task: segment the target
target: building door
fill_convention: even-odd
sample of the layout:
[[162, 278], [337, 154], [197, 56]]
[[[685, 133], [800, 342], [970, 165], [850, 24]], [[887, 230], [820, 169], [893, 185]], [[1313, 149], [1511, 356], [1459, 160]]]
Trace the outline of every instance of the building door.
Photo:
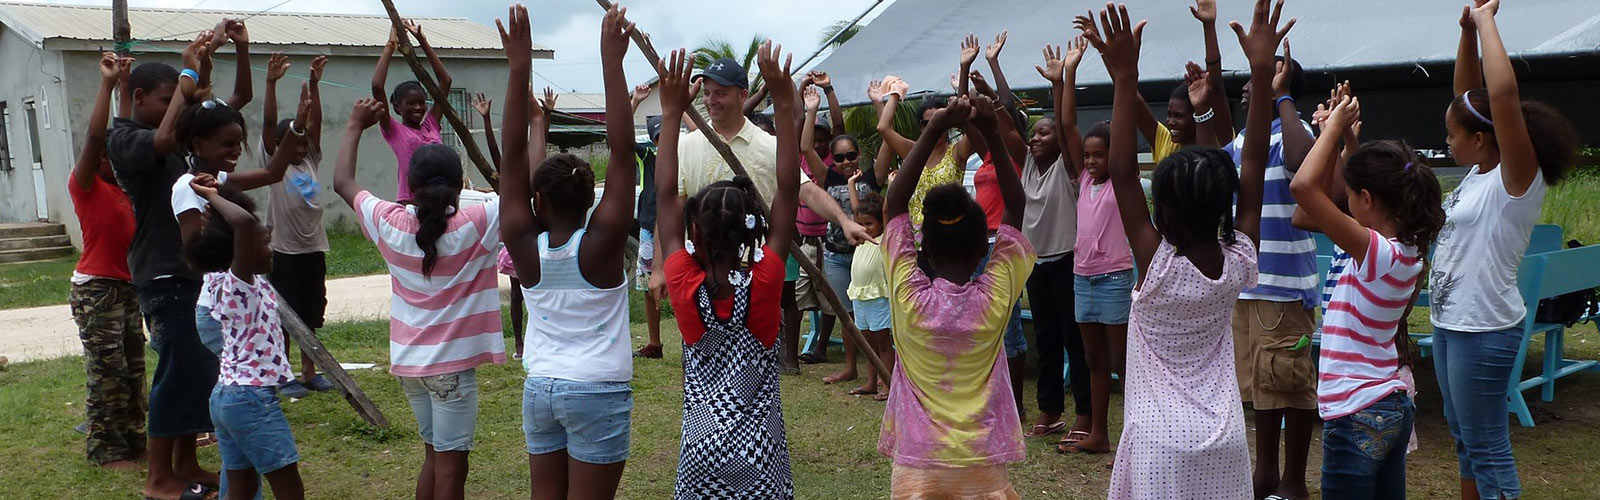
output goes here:
[[25, 100], [25, 113], [31, 152], [32, 165], [31, 169], [36, 205], [36, 216], [41, 221], [49, 220], [48, 202], [45, 181], [36, 107], [35, 101], [31, 98]]

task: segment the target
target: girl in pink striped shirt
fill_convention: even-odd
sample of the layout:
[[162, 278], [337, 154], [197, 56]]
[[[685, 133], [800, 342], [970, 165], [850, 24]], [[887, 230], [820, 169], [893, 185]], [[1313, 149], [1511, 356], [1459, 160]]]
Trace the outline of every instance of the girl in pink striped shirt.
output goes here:
[[[1324, 170], [1332, 169], [1338, 156], [1341, 134], [1324, 134], [1316, 143], [1290, 186], [1298, 205], [1331, 240], [1349, 253], [1351, 260], [1334, 289], [1323, 323], [1317, 408], [1324, 421], [1323, 499], [1404, 499], [1406, 447], [1416, 411], [1400, 373], [1401, 357], [1406, 341], [1396, 335], [1424, 268], [1423, 256], [1445, 222], [1441, 189], [1434, 175], [1403, 141], [1377, 141], [1361, 145], [1347, 160], [1343, 172], [1350, 216], [1344, 214], [1332, 201], [1324, 187]], [[1344, 130], [1359, 119], [1359, 102], [1354, 97], [1340, 96], [1327, 121], [1326, 130]]]

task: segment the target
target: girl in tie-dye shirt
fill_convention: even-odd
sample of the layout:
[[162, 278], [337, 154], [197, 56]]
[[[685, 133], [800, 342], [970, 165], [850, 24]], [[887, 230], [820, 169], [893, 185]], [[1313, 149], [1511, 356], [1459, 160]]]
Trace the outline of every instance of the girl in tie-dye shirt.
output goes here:
[[[878, 450], [893, 459], [892, 498], [908, 498], [932, 492], [958, 497], [1018, 498], [1006, 475], [1005, 464], [1024, 460], [1022, 432], [1005, 362], [1002, 337], [1012, 309], [1032, 269], [1035, 251], [1019, 231], [1025, 200], [1015, 168], [996, 169], [1006, 211], [991, 252], [988, 247], [986, 219], [980, 207], [958, 184], [930, 189], [923, 203], [922, 244], [930, 273], [920, 266], [907, 205], [933, 147], [950, 127], [967, 127], [978, 132], [967, 136], [981, 144], [999, 144], [993, 105], [987, 98], [958, 97], [933, 116], [889, 189], [884, 214], [889, 221], [883, 243], [888, 259], [894, 338], [899, 360], [895, 367]], [[1012, 161], [1002, 147], [991, 149], [997, 165]], [[969, 121], [966, 117], [972, 109], [985, 110]]]

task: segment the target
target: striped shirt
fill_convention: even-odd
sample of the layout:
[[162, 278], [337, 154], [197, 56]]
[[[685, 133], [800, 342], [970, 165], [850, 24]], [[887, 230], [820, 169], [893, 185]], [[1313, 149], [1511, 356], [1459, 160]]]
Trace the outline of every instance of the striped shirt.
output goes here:
[[1330, 262], [1330, 266], [1323, 284], [1322, 293], [1322, 300], [1323, 314], [1326, 315], [1328, 306], [1332, 300], [1332, 296], [1340, 278], [1350, 263], [1351, 259], [1350, 255], [1341, 248], [1336, 245], [1333, 247], [1334, 252]]
[[392, 284], [390, 339], [392, 375], [407, 377], [424, 377], [463, 371], [484, 363], [502, 364], [505, 358], [497, 277], [495, 273], [496, 249], [500, 243], [498, 203], [464, 205], [449, 219], [446, 231], [437, 242], [437, 259], [430, 278], [422, 273], [422, 252], [415, 241], [418, 221], [413, 208], [380, 199], [363, 190], [356, 198], [362, 232], [375, 243], [388, 265]]
[[1320, 416], [1325, 420], [1332, 420], [1357, 412], [1397, 391], [1406, 390], [1407, 386], [1400, 376], [1395, 340], [1399, 325], [1416, 286], [1424, 264], [1416, 247], [1400, 243], [1369, 230], [1369, 244], [1363, 261], [1352, 260], [1340, 278], [1324, 318], [1319, 365], [1318, 406]]
[[[1311, 233], [1293, 227], [1290, 221], [1296, 205], [1289, 188], [1293, 175], [1285, 166], [1280, 119], [1274, 119], [1272, 125], [1260, 223], [1259, 278], [1257, 286], [1246, 290], [1240, 295], [1240, 299], [1284, 302], [1296, 300], [1302, 301], [1307, 309], [1315, 308], [1320, 303], [1315, 252], [1316, 247]], [[1222, 148], [1232, 155], [1235, 165], [1241, 165], [1244, 134], [1240, 133], [1233, 142]], [[1301, 125], [1310, 131], [1310, 126], [1302, 121]]]

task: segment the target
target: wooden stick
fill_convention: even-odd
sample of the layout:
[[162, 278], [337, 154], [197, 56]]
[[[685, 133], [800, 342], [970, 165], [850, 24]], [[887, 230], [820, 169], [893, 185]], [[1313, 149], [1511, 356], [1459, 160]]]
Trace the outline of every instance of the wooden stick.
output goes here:
[[479, 150], [471, 130], [464, 122], [449, 103], [449, 95], [437, 85], [430, 73], [422, 65], [409, 41], [408, 32], [404, 29], [401, 18], [392, 0], [382, 0], [397, 36], [397, 50], [403, 57], [411, 68], [419, 82], [434, 100], [435, 106], [440, 107], [443, 117], [447, 119], [461, 141], [468, 156], [488, 183], [498, 192], [498, 173]]
[[[366, 395], [292, 308], [288, 307], [279, 307], [279, 315], [285, 332], [292, 336], [302, 352], [310, 356], [339, 390], [358, 415], [371, 425], [382, 428], [388, 426], [388, 422], [382, 413]], [[277, 299], [280, 305], [289, 304], [279, 295]]]
[[[812, 282], [833, 311], [845, 311], [844, 307], [820, 268], [808, 259], [796, 241], [790, 245], [789, 253], [805, 271]], [[714, 128], [700, 115], [697, 109], [690, 107], [685, 111], [689, 118], [708, 140], [717, 152], [724, 158], [735, 175], [749, 177], [748, 173], [724, 140], [716, 133]], [[841, 320], [836, 322], [841, 326], [846, 338], [853, 343], [885, 380], [892, 374], [872, 347], [866, 341], [853, 322]], [[654, 69], [661, 67], [660, 58], [646, 34], [637, 27], [630, 36]], [[769, 206], [765, 200], [758, 200], [764, 216], [770, 219]], [[609, 10], [613, 4], [608, 0], [595, 0], [604, 9]]]

